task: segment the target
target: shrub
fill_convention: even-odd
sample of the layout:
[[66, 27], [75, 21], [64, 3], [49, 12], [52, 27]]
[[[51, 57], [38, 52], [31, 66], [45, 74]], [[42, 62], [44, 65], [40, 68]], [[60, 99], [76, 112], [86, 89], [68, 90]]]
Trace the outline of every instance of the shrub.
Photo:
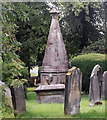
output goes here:
[[2, 66], [2, 70], [3, 80], [2, 81], [6, 83], [6, 85], [10, 86], [11, 82], [16, 79], [26, 79], [27, 77], [25, 76], [28, 76], [28, 70], [26, 66], [25, 68], [25, 64], [19, 59], [15, 59], [17, 60], [12, 59], [12, 60], [7, 62], [3, 62]]
[[70, 61], [71, 67], [74, 66], [79, 67], [77, 68], [81, 68], [80, 69], [83, 74], [82, 89], [82, 91], [88, 92], [89, 89], [90, 77], [93, 67], [97, 64], [99, 64], [102, 68], [103, 71], [107, 70], [107, 66], [106, 68], [107, 64], [107, 55], [103, 54], [91, 53], [89, 54], [79, 55], [76, 57], [75, 57]]

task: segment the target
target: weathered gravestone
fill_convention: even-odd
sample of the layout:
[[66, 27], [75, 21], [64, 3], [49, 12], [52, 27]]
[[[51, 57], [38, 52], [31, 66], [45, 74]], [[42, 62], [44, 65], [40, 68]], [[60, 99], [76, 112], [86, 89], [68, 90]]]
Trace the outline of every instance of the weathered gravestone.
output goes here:
[[102, 90], [101, 93], [102, 91], [101, 97], [103, 100], [107, 100], [107, 72], [106, 70], [103, 74], [102, 89]]
[[100, 104], [103, 104], [100, 102], [101, 94], [101, 90], [102, 76], [102, 70], [100, 66], [101, 65], [97, 65], [93, 68], [90, 78], [90, 82], [89, 95], [89, 100], [90, 100], [92, 104], [89, 105], [92, 106]]
[[21, 85], [19, 85], [16, 87], [11, 86], [12, 99], [13, 103], [14, 109], [16, 112], [16, 114], [20, 114], [26, 112], [26, 108], [25, 99], [24, 88], [22, 83]]
[[13, 108], [12, 100], [11, 91], [10, 90], [5, 83], [0, 81], [0, 87], [3, 87], [0, 89], [2, 89], [1, 93], [2, 91], [1, 95], [4, 94], [4, 97], [6, 105], [10, 107], [11, 108]]
[[78, 69], [80, 68], [73, 67], [72, 68], [68, 70], [68, 72], [66, 76], [65, 91], [65, 98], [64, 111], [65, 115], [74, 115], [78, 113], [79, 113], [80, 109], [81, 92], [82, 84], [82, 74], [80, 70]]

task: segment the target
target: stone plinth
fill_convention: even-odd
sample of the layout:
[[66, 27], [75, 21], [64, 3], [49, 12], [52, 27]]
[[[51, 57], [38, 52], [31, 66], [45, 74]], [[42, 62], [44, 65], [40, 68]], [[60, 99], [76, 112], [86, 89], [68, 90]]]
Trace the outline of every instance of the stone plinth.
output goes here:
[[40, 85], [37, 89], [36, 87], [35, 91], [37, 95], [37, 99], [38, 103], [63, 103], [64, 101], [64, 93], [65, 85], [63, 84], [53, 84], [51, 85]]

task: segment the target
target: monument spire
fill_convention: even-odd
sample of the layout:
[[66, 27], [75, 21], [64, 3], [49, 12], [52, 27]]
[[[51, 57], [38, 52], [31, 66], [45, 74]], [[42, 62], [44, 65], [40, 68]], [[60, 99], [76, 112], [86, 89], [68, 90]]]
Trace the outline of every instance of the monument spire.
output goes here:
[[54, 84], [60, 83], [64, 83], [65, 79], [65, 76], [68, 69], [68, 60], [64, 44], [62, 36], [60, 29], [58, 18], [59, 11], [58, 9], [54, 7], [50, 12], [50, 13], [52, 16], [51, 24], [49, 33], [48, 38], [47, 44], [44, 57], [41, 70], [41, 82], [43, 83], [44, 80], [49, 79], [49, 75], [51, 74], [52, 78], [53, 78], [52, 83], [56, 83]]

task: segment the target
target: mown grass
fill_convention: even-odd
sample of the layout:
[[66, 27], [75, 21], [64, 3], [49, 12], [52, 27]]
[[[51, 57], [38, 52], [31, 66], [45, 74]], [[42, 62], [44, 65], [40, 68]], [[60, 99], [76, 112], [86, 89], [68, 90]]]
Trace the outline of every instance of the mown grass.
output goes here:
[[34, 91], [35, 87], [27, 87], [27, 91], [29, 92]]
[[51, 104], [38, 104], [36, 101], [36, 94], [33, 92], [29, 92], [27, 93], [28, 97], [26, 101], [26, 105], [27, 109], [26, 113], [22, 114], [16, 117], [19, 118], [105, 118], [105, 102], [103, 101], [102, 100], [103, 104], [103, 105], [96, 106], [92, 107], [89, 106], [90, 102], [88, 100], [88, 96], [86, 95], [82, 95], [80, 107], [80, 113], [74, 116], [68, 115], [70, 116], [65, 116], [64, 113], [64, 104], [53, 103]]
[[11, 112], [10, 114], [10, 111], [5, 111], [1, 110], [0, 115], [1, 113], [0, 118], [14, 118], [14, 114]]

